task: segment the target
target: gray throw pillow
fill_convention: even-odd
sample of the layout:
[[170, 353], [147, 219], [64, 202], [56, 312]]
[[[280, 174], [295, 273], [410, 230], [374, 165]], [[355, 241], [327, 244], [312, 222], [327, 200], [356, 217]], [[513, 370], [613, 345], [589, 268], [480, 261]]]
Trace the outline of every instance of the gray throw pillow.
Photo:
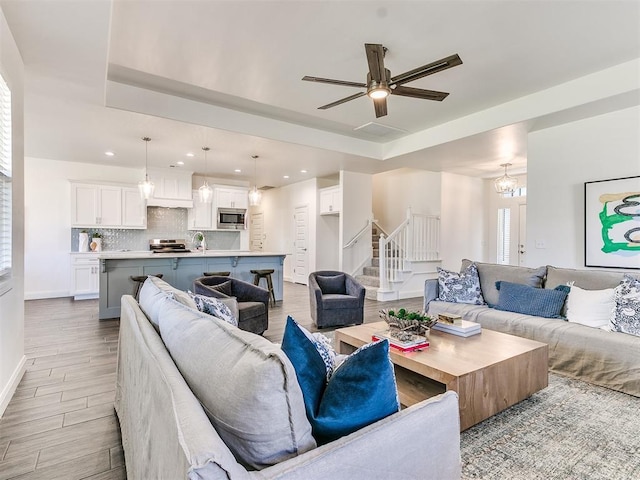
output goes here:
[[213, 426], [240, 463], [252, 469], [261, 469], [299, 455], [316, 447], [295, 370], [284, 352], [275, 344], [260, 336], [241, 330], [221, 321], [213, 321], [204, 313], [188, 309], [172, 300], [166, 300], [160, 313], [160, 330], [162, 339], [181, 374], [202, 405]]
[[213, 291], [221, 293], [227, 296], [232, 296], [232, 282], [229, 280], [216, 285], [204, 285]]
[[323, 294], [345, 294], [346, 290], [345, 284], [346, 278], [344, 274], [340, 274], [333, 276], [316, 276], [316, 280]]
[[143, 284], [139, 294], [139, 305], [153, 326], [158, 330], [158, 321], [159, 313], [163, 300], [169, 296], [186, 306], [195, 310], [197, 308], [195, 303], [186, 292], [176, 289], [165, 281], [154, 276], [149, 276]]

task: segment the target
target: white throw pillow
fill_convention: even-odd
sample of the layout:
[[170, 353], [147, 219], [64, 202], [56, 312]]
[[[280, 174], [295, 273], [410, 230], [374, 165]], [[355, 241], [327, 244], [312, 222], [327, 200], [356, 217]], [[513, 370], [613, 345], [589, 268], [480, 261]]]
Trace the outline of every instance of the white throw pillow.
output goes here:
[[597, 328], [608, 326], [612, 313], [615, 307], [614, 289], [612, 288], [601, 290], [585, 290], [572, 285], [567, 300], [567, 321]]

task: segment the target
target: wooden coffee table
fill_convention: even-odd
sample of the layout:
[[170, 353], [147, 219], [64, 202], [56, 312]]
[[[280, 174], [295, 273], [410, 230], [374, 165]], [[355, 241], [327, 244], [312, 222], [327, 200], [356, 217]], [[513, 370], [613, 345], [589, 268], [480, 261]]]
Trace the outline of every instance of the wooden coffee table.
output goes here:
[[[421, 351], [403, 353], [391, 348], [390, 358], [394, 364], [400, 402], [405, 407], [449, 390], [455, 390], [459, 396], [461, 430], [464, 430], [525, 399], [548, 385], [548, 344], [490, 330], [483, 329], [481, 334], [465, 338], [438, 331], [432, 330], [429, 337], [430, 346]], [[335, 330], [336, 350], [342, 353], [350, 353], [363, 345], [372, 341], [372, 334], [386, 329], [386, 322], [376, 322]]]

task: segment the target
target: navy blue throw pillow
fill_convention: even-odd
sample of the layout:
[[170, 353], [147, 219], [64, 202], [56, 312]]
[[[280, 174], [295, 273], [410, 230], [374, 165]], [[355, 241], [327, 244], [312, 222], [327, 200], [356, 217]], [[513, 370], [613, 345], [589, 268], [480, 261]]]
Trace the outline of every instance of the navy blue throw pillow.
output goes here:
[[355, 431], [399, 411], [399, 403], [393, 365], [389, 357], [389, 345], [387, 340], [365, 345], [349, 356], [335, 369], [327, 382], [325, 362], [313, 343], [292, 318], [288, 317], [282, 344], [282, 348], [294, 366], [303, 395], [307, 416], [311, 424], [314, 437], [319, 444], [325, 444]]
[[494, 306], [498, 310], [507, 311], [548, 318], [562, 318], [560, 313], [571, 287], [560, 285], [553, 290], [538, 288], [520, 284], [503, 281], [498, 281], [495, 286], [499, 291], [499, 296], [498, 303]]

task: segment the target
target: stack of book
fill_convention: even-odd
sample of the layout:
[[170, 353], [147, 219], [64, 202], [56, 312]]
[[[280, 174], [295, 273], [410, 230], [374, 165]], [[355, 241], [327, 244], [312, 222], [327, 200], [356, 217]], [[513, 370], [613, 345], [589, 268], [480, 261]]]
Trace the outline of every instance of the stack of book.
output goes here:
[[391, 335], [389, 331], [382, 331], [372, 334], [372, 340], [375, 341], [386, 339], [388, 340], [391, 347], [402, 352], [410, 352], [423, 349], [429, 346], [429, 342], [426, 337], [416, 335], [414, 339], [409, 341], [402, 341]]
[[432, 329], [441, 331], [463, 337], [467, 337], [481, 333], [481, 325], [477, 323], [460, 319], [459, 324], [451, 324], [440, 322], [440, 321], [431, 327]]

